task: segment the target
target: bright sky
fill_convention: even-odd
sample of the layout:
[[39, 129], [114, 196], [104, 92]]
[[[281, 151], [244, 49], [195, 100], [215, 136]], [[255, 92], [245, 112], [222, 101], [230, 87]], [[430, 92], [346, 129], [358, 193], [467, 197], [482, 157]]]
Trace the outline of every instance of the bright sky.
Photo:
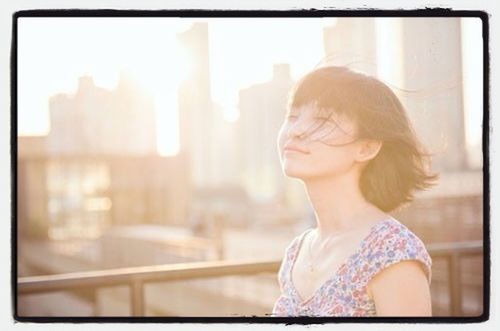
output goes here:
[[187, 29], [193, 21], [209, 21], [210, 66], [213, 100], [230, 113], [235, 110], [239, 90], [250, 85], [271, 79], [273, 63], [291, 63], [292, 77], [296, 78], [314, 67], [323, 55], [322, 27], [329, 22], [316, 18], [227, 18], [223, 19], [149, 18], [21, 18], [18, 27], [18, 131], [20, 135], [34, 135], [47, 134], [49, 130], [48, 97], [58, 93], [72, 93], [76, 90], [78, 77], [87, 74], [93, 76], [96, 85], [111, 89], [116, 85], [120, 71], [127, 71], [155, 96], [159, 153], [166, 155], [175, 153], [178, 147], [178, 134], [176, 104], [176, 87], [188, 66], [176, 44], [176, 34]]
[[[314, 67], [324, 57], [322, 27], [334, 23], [334, 19], [310, 18], [204, 18], [195, 19], [165, 18], [20, 18], [18, 28], [18, 131], [20, 135], [34, 135], [47, 134], [49, 130], [48, 97], [58, 93], [72, 93], [76, 90], [78, 77], [86, 74], [93, 76], [96, 85], [111, 89], [115, 87], [120, 71], [127, 71], [145, 88], [149, 90], [155, 98], [159, 152], [164, 155], [175, 154], [178, 148], [177, 86], [190, 65], [176, 43], [176, 34], [189, 28], [193, 21], [209, 21], [209, 47], [212, 100], [220, 105], [228, 118], [235, 118], [238, 91], [253, 84], [269, 80], [272, 75], [272, 64], [277, 63], [287, 63], [291, 64], [292, 78], [296, 79]], [[481, 102], [481, 56], [480, 22], [477, 18], [463, 21], [462, 28], [464, 43], [463, 53], [465, 85], [464, 104], [466, 119], [466, 131], [468, 144], [477, 144], [480, 140], [482, 115], [478, 109]], [[391, 68], [394, 64], [381, 62], [378, 66]], [[386, 19], [379, 19], [376, 27], [383, 27]], [[379, 33], [378, 42], [383, 43], [385, 33]]]

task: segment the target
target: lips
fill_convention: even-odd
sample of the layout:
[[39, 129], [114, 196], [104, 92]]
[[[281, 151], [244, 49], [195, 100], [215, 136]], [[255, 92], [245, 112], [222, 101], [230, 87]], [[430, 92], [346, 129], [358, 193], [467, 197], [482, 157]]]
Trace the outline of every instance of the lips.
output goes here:
[[304, 154], [308, 154], [311, 153], [307, 150], [298, 146], [294, 145], [285, 145], [284, 149], [282, 150], [285, 152], [295, 152]]

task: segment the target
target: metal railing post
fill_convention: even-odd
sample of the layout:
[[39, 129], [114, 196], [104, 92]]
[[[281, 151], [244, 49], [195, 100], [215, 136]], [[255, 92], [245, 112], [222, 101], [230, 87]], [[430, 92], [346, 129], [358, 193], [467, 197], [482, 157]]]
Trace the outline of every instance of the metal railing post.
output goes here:
[[131, 310], [132, 316], [144, 316], [144, 285], [142, 281], [138, 280], [132, 280], [131, 284], [130, 285], [131, 303]]
[[450, 309], [452, 316], [462, 316], [462, 304], [461, 285], [460, 262], [460, 256], [458, 252], [453, 252], [448, 256], [449, 278], [450, 302]]

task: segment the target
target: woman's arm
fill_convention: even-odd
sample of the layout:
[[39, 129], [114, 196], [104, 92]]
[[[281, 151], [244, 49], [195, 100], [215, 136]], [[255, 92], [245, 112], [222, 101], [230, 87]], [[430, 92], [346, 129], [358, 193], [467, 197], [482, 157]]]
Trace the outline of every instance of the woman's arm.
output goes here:
[[413, 260], [405, 260], [385, 268], [372, 278], [368, 284], [368, 295], [374, 300], [377, 314], [377, 316], [432, 316], [430, 289], [427, 278], [423, 270], [417, 261]]

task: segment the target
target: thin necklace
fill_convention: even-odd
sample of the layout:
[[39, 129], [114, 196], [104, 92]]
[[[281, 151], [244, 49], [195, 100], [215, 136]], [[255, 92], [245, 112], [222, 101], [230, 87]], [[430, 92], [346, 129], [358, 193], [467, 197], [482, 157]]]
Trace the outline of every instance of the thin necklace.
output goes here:
[[[315, 269], [316, 262], [312, 255], [312, 243], [313, 239], [311, 238], [310, 242], [308, 244], [308, 254], [309, 258], [308, 260], [309, 272], [314, 273]], [[338, 239], [346, 235], [356, 231], [352, 229], [345, 232], [331, 236], [325, 240], [323, 247], [318, 250], [320, 252], [326, 248], [324, 247], [327, 247], [329, 242], [333, 239]], [[371, 233], [372, 229], [377, 225], [386, 220], [388, 218], [385, 218], [381, 221], [379, 221], [373, 224], [369, 225], [369, 231], [368, 233], [364, 238]], [[316, 260], [318, 255], [320, 255], [319, 253], [316, 257]]]
[[312, 239], [311, 237], [308, 247], [308, 252], [309, 258], [308, 260], [309, 272], [313, 273], [315, 271], [314, 269], [314, 265], [312, 255], [312, 249], [311, 251], [312, 243]]
[[[316, 259], [313, 258], [312, 253], [312, 243], [313, 239], [311, 238], [310, 242], [309, 240], [308, 251], [309, 258], [308, 260], [309, 272], [313, 273], [315, 271]], [[323, 250], [327, 245], [328, 242], [334, 238], [339, 236], [334, 236], [336, 237], [329, 237], [326, 241], [322, 248], [319, 251]]]
[[[309, 258], [308, 260], [309, 272], [314, 273], [315, 271], [316, 260], [319, 253], [316, 257], [316, 259], [313, 258], [312, 253], [312, 245], [313, 239], [311, 238], [308, 245], [308, 252]], [[343, 236], [352, 232], [352, 230], [346, 232], [332, 236], [326, 239], [324, 244], [322, 245], [324, 246], [317, 251], [321, 251], [320, 252], [326, 248], [324, 247], [328, 247], [329, 242], [334, 239], [337, 239]]]

